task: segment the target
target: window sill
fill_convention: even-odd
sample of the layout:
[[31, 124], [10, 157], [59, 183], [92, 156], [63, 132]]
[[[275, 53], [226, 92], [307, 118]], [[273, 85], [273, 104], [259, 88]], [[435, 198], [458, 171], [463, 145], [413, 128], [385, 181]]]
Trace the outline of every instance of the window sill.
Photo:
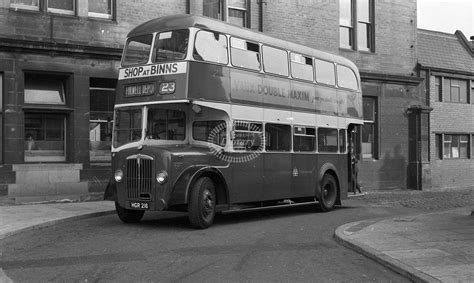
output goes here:
[[67, 112], [71, 112], [75, 109], [72, 108], [60, 105], [56, 105], [52, 104], [44, 105], [33, 104], [29, 105], [25, 105], [22, 107], [24, 111], [25, 110], [35, 112], [60, 112], [64, 113]]
[[378, 159], [371, 157], [363, 157], [361, 160], [361, 161], [366, 162], [373, 162], [378, 161]]
[[446, 101], [442, 101], [436, 100], [435, 102], [443, 103], [447, 103], [461, 105], [472, 105], [471, 103], [467, 102], [458, 102]]
[[94, 16], [89, 14], [88, 16], [87, 14], [87, 20], [90, 21], [100, 22], [113, 23], [117, 24], [117, 22], [115, 18], [113, 17], [109, 17], [111, 18], [106, 17]]
[[19, 12], [34, 13], [39, 13], [41, 12], [38, 7], [30, 6], [32, 7], [26, 6], [15, 6], [11, 5], [10, 8], [11, 11]]
[[358, 50], [355, 50], [349, 47], [339, 47], [340, 52], [341, 51], [348, 52], [355, 52]]
[[376, 53], [372, 51], [362, 50], [353, 49], [351, 48], [339, 47], [339, 50], [342, 52], [357, 52], [363, 54], [371, 55], [375, 55]]

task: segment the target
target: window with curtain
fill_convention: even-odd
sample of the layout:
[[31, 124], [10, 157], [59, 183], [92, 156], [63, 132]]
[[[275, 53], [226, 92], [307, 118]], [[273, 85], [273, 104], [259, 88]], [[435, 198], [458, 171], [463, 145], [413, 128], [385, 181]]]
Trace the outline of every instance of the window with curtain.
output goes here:
[[455, 159], [468, 158], [469, 154], [469, 135], [451, 134], [443, 134], [443, 159]]

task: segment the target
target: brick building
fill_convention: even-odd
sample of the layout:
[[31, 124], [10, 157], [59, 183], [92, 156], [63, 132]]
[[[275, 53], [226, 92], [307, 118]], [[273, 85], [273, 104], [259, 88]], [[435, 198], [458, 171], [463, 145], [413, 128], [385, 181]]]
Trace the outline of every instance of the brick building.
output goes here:
[[421, 188], [424, 161], [428, 161], [428, 104], [420, 89], [423, 79], [416, 75], [417, 54], [416, 1], [333, 0], [323, 1], [297, 0], [292, 1], [280, 0], [269, 1], [251, 0], [135, 0], [127, 1], [105, 0], [0, 0], [0, 124], [2, 131], [0, 142], [0, 197], [19, 200], [48, 198], [79, 197], [102, 192], [108, 179], [109, 167], [110, 123], [118, 66], [125, 35], [135, 26], [150, 19], [171, 14], [188, 13], [212, 17], [263, 32], [267, 34], [347, 57], [356, 63], [361, 72], [364, 97], [363, 159], [360, 172], [361, 183], [365, 189]]
[[429, 125], [430, 145], [430, 162], [425, 171], [426, 186], [436, 188], [471, 187], [474, 183], [474, 64], [472, 44], [459, 30], [454, 34], [449, 34], [425, 30], [418, 30], [418, 65], [420, 76], [426, 80], [422, 87], [422, 92], [426, 94], [426, 102], [433, 110], [430, 115]]

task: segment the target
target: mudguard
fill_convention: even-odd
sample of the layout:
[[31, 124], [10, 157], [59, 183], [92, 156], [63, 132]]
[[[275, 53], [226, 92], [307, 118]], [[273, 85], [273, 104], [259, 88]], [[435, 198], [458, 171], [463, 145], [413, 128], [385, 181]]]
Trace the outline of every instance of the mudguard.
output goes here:
[[110, 178], [108, 183], [104, 192], [104, 200], [118, 201], [117, 200], [117, 194], [116, 183], [114, 179], [112, 178]]
[[187, 204], [189, 199], [188, 197], [191, 189], [195, 181], [201, 176], [206, 176], [210, 177], [215, 181], [217, 186], [222, 186], [225, 192], [224, 197], [221, 193], [218, 201], [224, 201], [228, 200], [228, 196], [227, 187], [223, 174], [217, 168], [201, 165], [203, 166], [194, 166], [190, 167], [181, 173], [173, 188], [170, 198], [169, 202], [169, 206], [180, 204]]

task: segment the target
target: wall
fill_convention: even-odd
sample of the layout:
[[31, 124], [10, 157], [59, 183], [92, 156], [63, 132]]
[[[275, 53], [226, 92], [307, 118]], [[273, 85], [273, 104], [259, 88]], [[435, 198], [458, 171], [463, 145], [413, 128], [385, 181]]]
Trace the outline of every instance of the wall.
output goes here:
[[396, 74], [408, 76], [415, 76], [414, 69], [416, 65], [416, 0], [398, 1], [381, 1], [375, 0], [375, 53], [349, 51], [341, 49], [340, 54], [349, 58], [355, 62], [361, 71], [382, 74]]
[[417, 86], [409, 84], [395, 83], [365, 82], [363, 85], [363, 95], [376, 97], [378, 106], [377, 119], [379, 132], [376, 135], [378, 146], [376, 149], [374, 158], [363, 159], [360, 163], [360, 174], [359, 172], [360, 183], [364, 190], [374, 190], [403, 189], [408, 187], [408, 183], [409, 143], [409, 117], [407, 112], [408, 106], [421, 104]]
[[[72, 44], [84, 44], [93, 46], [122, 47], [126, 35], [133, 27], [144, 22], [161, 16], [186, 12], [186, 0], [162, 1], [158, 3], [154, 0], [132, 0], [130, 1], [119, 1], [116, 10], [116, 20], [111, 20], [90, 18], [81, 11], [79, 16], [72, 16], [53, 14], [42, 12], [14, 10], [10, 6], [9, 1], [4, 1], [0, 2], [0, 37], [4, 37], [30, 40], [62, 42]], [[77, 6], [82, 7], [87, 4], [87, 0], [78, 0]]]
[[439, 159], [436, 150], [436, 133], [456, 133], [471, 134], [471, 143], [474, 142], [472, 135], [474, 132], [474, 106], [471, 94], [471, 104], [466, 104], [443, 102], [436, 101], [435, 92], [434, 76], [429, 76], [428, 72], [422, 72], [428, 82], [429, 89], [428, 98], [433, 109], [430, 118], [430, 140], [431, 180], [433, 188], [437, 189], [441, 188], [470, 187], [474, 186], [474, 153], [472, 143], [470, 146], [471, 153], [471, 158], [463, 159]]

